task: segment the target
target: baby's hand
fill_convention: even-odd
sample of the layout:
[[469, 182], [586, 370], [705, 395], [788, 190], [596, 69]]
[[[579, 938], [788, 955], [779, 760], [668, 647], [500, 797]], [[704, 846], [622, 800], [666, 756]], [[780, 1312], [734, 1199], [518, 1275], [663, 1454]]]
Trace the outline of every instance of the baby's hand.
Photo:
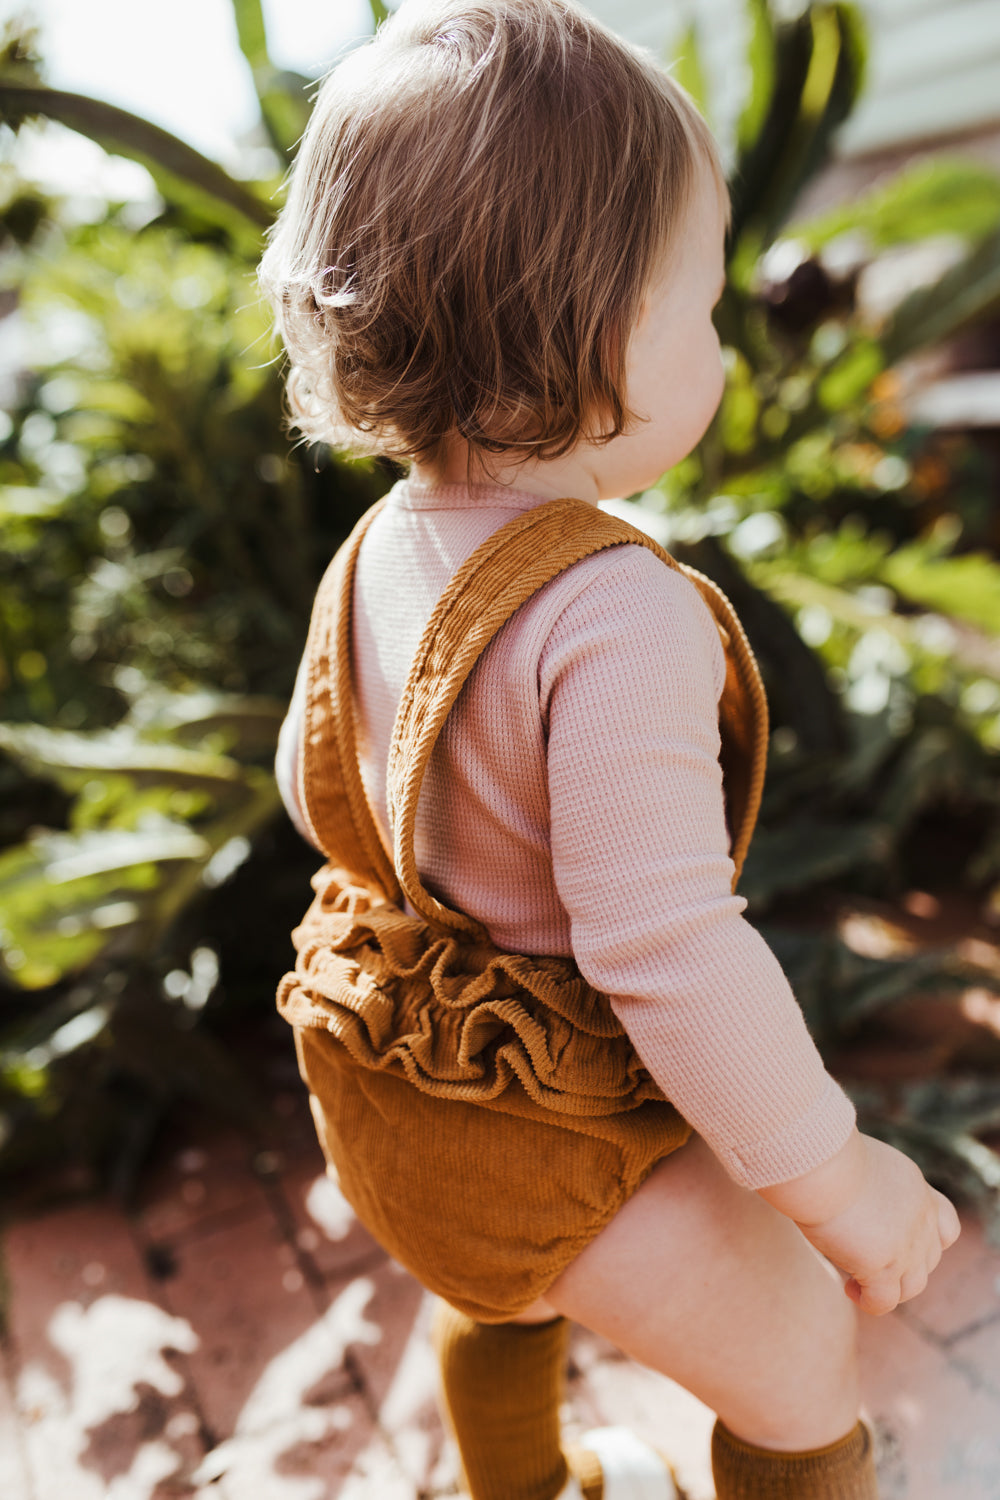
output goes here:
[[845, 1293], [865, 1311], [881, 1315], [922, 1292], [942, 1253], [959, 1237], [960, 1223], [952, 1203], [928, 1184], [917, 1166], [899, 1150], [855, 1130], [841, 1151], [829, 1161], [793, 1181], [758, 1190], [761, 1196], [796, 1223], [805, 1237], [835, 1265], [848, 1274]]
[[860, 1192], [853, 1202], [831, 1217], [815, 1224], [797, 1221], [803, 1234], [821, 1253], [849, 1275], [844, 1291], [862, 1310], [879, 1316], [922, 1292], [943, 1251], [957, 1240], [961, 1226], [952, 1203], [928, 1184], [917, 1166], [904, 1154], [873, 1137], [861, 1136], [866, 1156]]

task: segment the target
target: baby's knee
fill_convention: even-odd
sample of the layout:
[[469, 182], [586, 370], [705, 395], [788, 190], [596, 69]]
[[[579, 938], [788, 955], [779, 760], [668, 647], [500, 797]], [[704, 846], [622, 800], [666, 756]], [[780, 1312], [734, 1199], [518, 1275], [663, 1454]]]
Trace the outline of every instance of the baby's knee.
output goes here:
[[860, 1378], [858, 1348], [858, 1322], [856, 1309], [841, 1289], [839, 1293], [840, 1301], [835, 1310], [831, 1309], [824, 1331], [823, 1343], [818, 1353], [817, 1364], [820, 1378], [829, 1385], [832, 1399], [836, 1400], [852, 1411], [860, 1404]]
[[828, 1261], [810, 1246], [810, 1253], [814, 1256], [821, 1275], [817, 1280], [818, 1293], [815, 1298], [816, 1316], [821, 1321], [824, 1340], [830, 1348], [840, 1351], [845, 1359], [857, 1359], [858, 1309], [845, 1292], [845, 1277]]
[[769, 1412], [777, 1424], [772, 1439], [777, 1447], [787, 1446], [789, 1435], [795, 1433], [800, 1423], [804, 1425], [798, 1436], [804, 1448], [835, 1440], [855, 1422], [861, 1401], [858, 1349], [858, 1312], [844, 1292], [841, 1277], [826, 1262], [822, 1262], [823, 1275], [804, 1313], [784, 1382], [782, 1398], [775, 1400]]

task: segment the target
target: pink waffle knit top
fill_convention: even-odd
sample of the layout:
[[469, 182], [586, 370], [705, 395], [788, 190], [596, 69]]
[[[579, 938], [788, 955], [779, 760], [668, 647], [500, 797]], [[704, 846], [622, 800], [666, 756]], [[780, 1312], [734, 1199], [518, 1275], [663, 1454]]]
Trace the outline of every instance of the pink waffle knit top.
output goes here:
[[[549, 582], [513, 616], [482, 655], [452, 710], [428, 769], [420, 803], [416, 852], [422, 880], [441, 900], [481, 920], [499, 948], [531, 954], [572, 954], [587, 981], [605, 992], [649, 1072], [738, 1183], [756, 1189], [798, 1177], [833, 1156], [846, 1142], [856, 1121], [853, 1105], [823, 1065], [786, 978], [764, 938], [744, 919], [745, 899], [731, 892], [733, 870], [724, 815], [717, 708], [724, 678], [724, 656], [713, 618], [693, 585], [642, 547], [626, 545], [586, 558]], [[451, 575], [492, 532], [542, 498], [506, 487], [445, 484], [426, 488], [406, 480], [397, 483], [361, 545], [354, 590], [353, 652], [363, 780], [376, 818], [388, 834], [385, 788], [387, 757], [397, 707], [423, 628]], [[280, 737], [275, 769], [283, 799], [296, 826], [308, 837], [297, 798], [296, 770], [305, 684], [302, 669]]]

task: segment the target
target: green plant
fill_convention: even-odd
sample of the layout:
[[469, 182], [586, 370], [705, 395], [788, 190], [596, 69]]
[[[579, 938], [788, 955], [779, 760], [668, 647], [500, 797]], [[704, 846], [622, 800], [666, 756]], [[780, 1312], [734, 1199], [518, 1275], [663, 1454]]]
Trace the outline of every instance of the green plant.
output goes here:
[[[279, 818], [268, 766], [319, 573], [342, 535], [391, 477], [380, 465], [349, 465], [322, 449], [287, 448], [278, 371], [253, 289], [252, 268], [306, 110], [304, 81], [272, 66], [258, 0], [233, 0], [239, 40], [254, 79], [275, 171], [266, 181], [240, 182], [165, 133], [99, 102], [46, 89], [30, 40], [9, 31], [0, 50], [0, 118], [12, 129], [35, 114], [61, 120], [150, 169], [164, 208], [137, 230], [127, 205], [111, 205], [101, 223], [75, 225], [8, 170], [0, 275], [30, 324], [35, 356], [19, 387], [0, 446], [0, 661], [6, 721], [0, 732], [0, 1113], [0, 1167], [69, 1148], [127, 1186], [157, 1121], [180, 1091], [221, 1097], [244, 1119], [260, 1119], [218, 1041], [250, 932], [263, 944], [244, 992], [247, 1006], [267, 1006], [314, 857]], [[964, 882], [974, 903], [1000, 888], [1000, 582], [986, 473], [973, 450], [907, 422], [898, 362], [995, 310], [1000, 292], [1000, 186], [994, 173], [958, 160], [914, 166], [847, 207], [798, 223], [794, 208], [864, 86], [865, 30], [851, 5], [819, 2], [779, 22], [763, 0], [748, 0], [750, 85], [736, 134], [728, 288], [717, 316], [729, 366], [725, 402], [700, 448], [628, 512], [724, 587], [746, 624], [766, 676], [774, 723], [767, 798], [743, 887], [828, 1056], [914, 992], [996, 982], [948, 949], [881, 959], [854, 952], [838, 933], [836, 915], [856, 900], [892, 901], [913, 885]], [[996, 1205], [997, 1159], [972, 1133], [993, 1121], [998, 1088], [989, 1078], [890, 1099], [858, 1093], [866, 1127], [904, 1143], [928, 1166]], [[826, 268], [831, 247], [860, 236], [862, 259], [945, 232], [963, 247], [947, 272], [879, 319], [864, 314], [854, 281]], [[695, 26], [681, 41], [676, 73], [713, 114]], [[222, 943], [228, 889], [238, 889], [239, 939]], [[945, 862], [935, 838], [944, 821], [953, 835]]]
[[[9, 30], [0, 53], [0, 106], [9, 127], [40, 110], [144, 161], [163, 195], [164, 209], [137, 230], [128, 204], [110, 204], [99, 222], [74, 222], [6, 167], [0, 278], [22, 321], [31, 351], [0, 431], [0, 673], [6, 721], [0, 727], [0, 1167], [13, 1170], [41, 1158], [66, 1157], [128, 1190], [153, 1130], [179, 1097], [193, 1093], [260, 1130], [267, 1112], [229, 1056], [225, 1036], [247, 1003], [242, 956], [267, 939], [250, 1003], [259, 1004], [285, 960], [282, 950], [315, 859], [282, 819], [270, 764], [319, 576], [343, 534], [386, 485], [378, 464], [345, 464], [325, 451], [290, 448], [283, 427], [280, 372], [252, 277], [276, 182], [240, 184], [187, 148], [101, 104], [46, 93], [31, 40]], [[242, 4], [237, 18], [273, 148], [290, 150], [305, 118], [305, 81], [274, 73], [262, 49], [258, 7]]]

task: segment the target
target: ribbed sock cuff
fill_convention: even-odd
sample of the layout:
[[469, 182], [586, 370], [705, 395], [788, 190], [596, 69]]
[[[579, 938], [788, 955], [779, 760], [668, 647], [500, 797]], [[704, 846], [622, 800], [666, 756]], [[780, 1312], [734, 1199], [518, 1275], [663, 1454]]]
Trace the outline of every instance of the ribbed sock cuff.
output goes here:
[[569, 1325], [564, 1317], [540, 1324], [481, 1324], [441, 1302], [436, 1309], [432, 1338], [440, 1363], [444, 1413], [458, 1443], [467, 1487], [473, 1500], [553, 1500], [565, 1483], [568, 1471], [560, 1446], [559, 1412]]
[[758, 1447], [739, 1439], [718, 1419], [712, 1432], [712, 1466], [718, 1500], [878, 1500], [878, 1494], [871, 1433], [862, 1420], [842, 1438], [824, 1447], [798, 1452], [786, 1452]]

